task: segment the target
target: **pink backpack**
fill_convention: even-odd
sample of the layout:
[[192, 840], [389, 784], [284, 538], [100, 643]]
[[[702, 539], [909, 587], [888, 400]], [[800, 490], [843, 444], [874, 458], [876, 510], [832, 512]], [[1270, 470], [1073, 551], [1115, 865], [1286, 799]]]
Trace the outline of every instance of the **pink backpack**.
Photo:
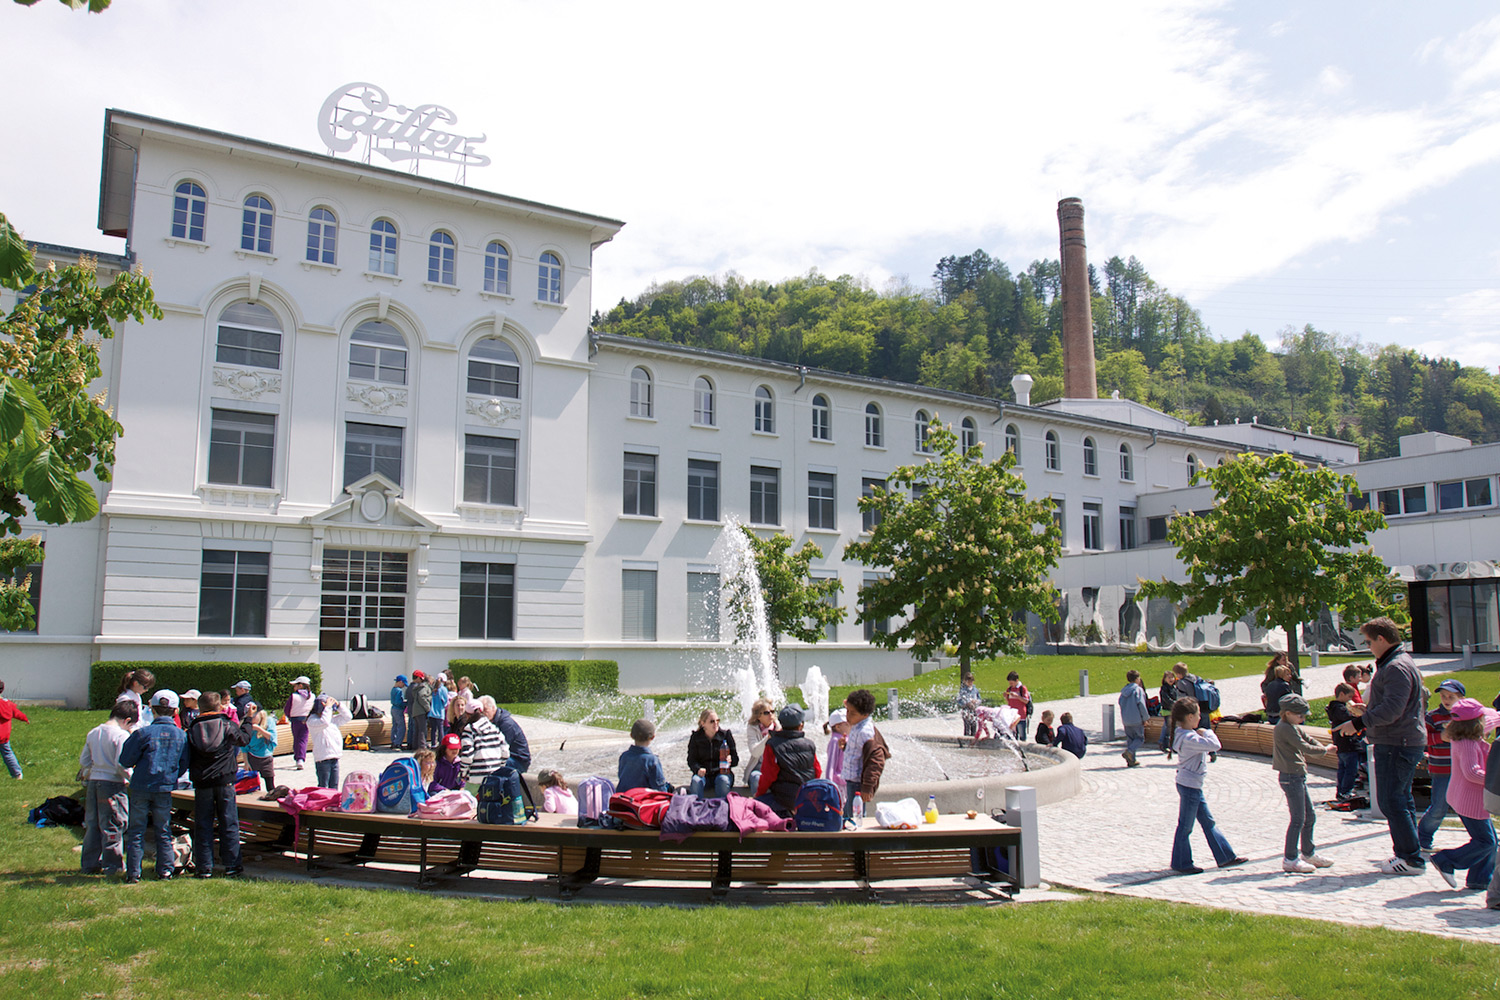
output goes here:
[[366, 771], [353, 771], [343, 781], [339, 807], [341, 811], [355, 813], [370, 813], [375, 811], [375, 803], [377, 783], [374, 775]]
[[474, 795], [464, 790], [449, 790], [430, 797], [418, 805], [416, 815], [418, 819], [471, 821], [476, 819], [479, 803]]
[[294, 840], [300, 833], [300, 813], [309, 810], [332, 810], [338, 807], [340, 796], [339, 790], [317, 787], [310, 787], [292, 791], [278, 801], [282, 809], [294, 818]]

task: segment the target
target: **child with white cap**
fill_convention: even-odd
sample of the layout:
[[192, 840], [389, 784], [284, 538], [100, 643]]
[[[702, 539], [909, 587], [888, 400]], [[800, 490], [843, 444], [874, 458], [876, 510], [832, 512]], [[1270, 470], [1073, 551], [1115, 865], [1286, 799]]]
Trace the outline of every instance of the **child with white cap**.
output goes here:
[[283, 707], [283, 717], [287, 719], [291, 726], [293, 737], [293, 752], [296, 770], [303, 770], [307, 754], [309, 734], [307, 718], [312, 710], [314, 700], [310, 679], [306, 675], [295, 678], [292, 682], [292, 690]]

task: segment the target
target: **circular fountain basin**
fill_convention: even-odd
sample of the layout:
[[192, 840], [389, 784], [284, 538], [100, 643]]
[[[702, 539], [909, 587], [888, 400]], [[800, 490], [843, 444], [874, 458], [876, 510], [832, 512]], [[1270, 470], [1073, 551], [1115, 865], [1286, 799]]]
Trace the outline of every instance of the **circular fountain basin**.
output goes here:
[[[925, 805], [928, 796], [934, 796], [940, 813], [951, 814], [974, 810], [983, 813], [1004, 806], [1007, 788], [1023, 786], [1035, 788], [1038, 806], [1065, 800], [1076, 794], [1080, 788], [1081, 762], [1070, 753], [1054, 748], [989, 739], [974, 744], [970, 738], [914, 734], [885, 734], [893, 753], [874, 800], [876, 804], [910, 797]], [[913, 761], [909, 766], [901, 762], [903, 757]]]

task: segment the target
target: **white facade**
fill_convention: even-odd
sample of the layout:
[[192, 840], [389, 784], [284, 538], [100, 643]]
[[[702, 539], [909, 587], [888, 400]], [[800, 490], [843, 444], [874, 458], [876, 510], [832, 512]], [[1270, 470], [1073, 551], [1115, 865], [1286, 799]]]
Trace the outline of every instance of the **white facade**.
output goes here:
[[[645, 691], [724, 684], [704, 667], [719, 658], [730, 627], [702, 609], [718, 572], [714, 545], [730, 517], [822, 547], [818, 572], [840, 577], [849, 618], [820, 645], [783, 644], [782, 680], [797, 684], [815, 662], [836, 682], [888, 678], [912, 669], [911, 656], [872, 648], [852, 612], [866, 569], [840, 557], [864, 529], [857, 501], [864, 484], [924, 458], [917, 441], [922, 415], [936, 415], [995, 454], [1015, 446], [1030, 493], [1058, 501], [1066, 553], [1053, 578], [1067, 601], [1067, 621], [1032, 633], [1039, 649], [1092, 622], [1109, 640], [1219, 646], [1267, 639], [1243, 623], [1194, 623], [1172, 630], [1135, 594], [1139, 578], [1174, 574], [1173, 550], [1150, 537], [1171, 510], [1208, 506], [1207, 490], [1188, 488], [1189, 473], [1250, 446], [1338, 464], [1358, 460], [1350, 444], [1257, 425], [1200, 429], [1126, 400], [1074, 400], [1034, 407], [626, 338], [589, 336], [592, 254], [622, 222], [121, 112], [108, 113], [100, 229], [122, 236], [151, 278], [165, 320], [125, 330], [105, 347], [105, 386], [126, 428], [99, 520], [42, 529], [48, 547], [37, 634], [7, 636], [8, 676], [29, 697], [84, 698], [89, 663], [102, 659], [319, 661], [329, 690], [381, 691], [394, 673], [438, 669], [454, 658], [606, 658], [620, 661], [622, 688]], [[1397, 523], [1375, 540], [1404, 564], [1456, 562], [1436, 554], [1483, 548], [1497, 558], [1492, 511], [1471, 507], [1431, 525]], [[1472, 453], [1491, 463], [1500, 446], [1424, 454], [1391, 476], [1439, 483]], [[1380, 489], [1386, 465], [1368, 462], [1370, 485]]]

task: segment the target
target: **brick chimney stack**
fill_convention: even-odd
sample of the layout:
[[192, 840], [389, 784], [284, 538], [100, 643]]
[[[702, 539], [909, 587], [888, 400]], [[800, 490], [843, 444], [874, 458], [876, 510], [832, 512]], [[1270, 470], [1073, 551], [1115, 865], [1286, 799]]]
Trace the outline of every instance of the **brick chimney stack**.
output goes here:
[[1084, 209], [1080, 198], [1061, 199], [1057, 211], [1060, 229], [1060, 251], [1064, 365], [1064, 397], [1096, 399], [1097, 391], [1089, 282], [1084, 231]]

